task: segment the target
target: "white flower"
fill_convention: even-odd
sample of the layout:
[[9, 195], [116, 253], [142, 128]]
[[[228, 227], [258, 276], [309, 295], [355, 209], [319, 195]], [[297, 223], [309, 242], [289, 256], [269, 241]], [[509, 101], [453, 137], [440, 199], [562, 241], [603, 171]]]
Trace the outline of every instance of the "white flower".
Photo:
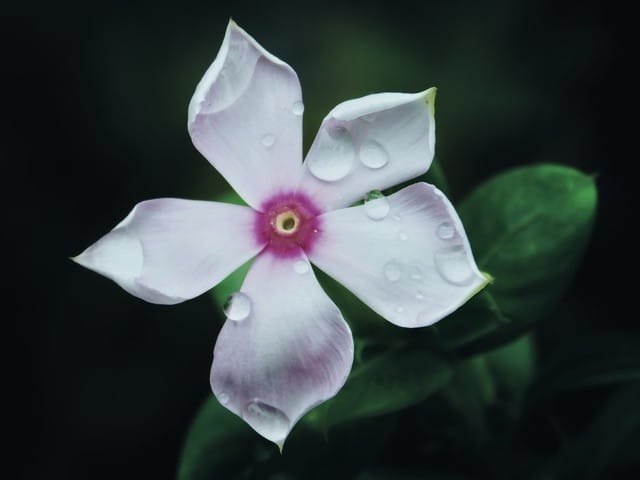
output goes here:
[[313, 144], [302, 164], [302, 99], [299, 81], [293, 69], [271, 54], [234, 23], [230, 21], [220, 52], [198, 85], [189, 106], [188, 128], [195, 146], [226, 179], [250, 207], [167, 198], [142, 202], [114, 229], [74, 259], [80, 264], [112, 279], [131, 294], [153, 303], [175, 304], [202, 294], [250, 259], [256, 257], [240, 290], [225, 308], [228, 319], [216, 342], [210, 382], [219, 401], [268, 439], [281, 446], [295, 423], [310, 409], [335, 395], [347, 379], [353, 360], [353, 337], [338, 308], [319, 286], [309, 261], [347, 287], [372, 309], [392, 323], [409, 328], [431, 325], [453, 311], [487, 283], [475, 263], [461, 221], [447, 198], [433, 186], [418, 182], [386, 198], [378, 193], [369, 194], [364, 205], [350, 206], [370, 192], [382, 190], [425, 173], [433, 160], [435, 137], [434, 106], [435, 88], [417, 94], [385, 93], [371, 95], [339, 104], [326, 117]]

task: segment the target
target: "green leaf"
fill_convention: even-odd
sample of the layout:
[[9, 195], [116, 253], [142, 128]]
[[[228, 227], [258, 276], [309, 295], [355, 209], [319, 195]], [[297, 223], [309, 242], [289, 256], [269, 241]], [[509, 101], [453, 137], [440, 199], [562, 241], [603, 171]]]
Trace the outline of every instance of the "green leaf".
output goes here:
[[489, 352], [484, 355], [489, 369], [498, 388], [509, 396], [518, 401], [528, 387], [533, 378], [535, 371], [535, 349], [533, 340], [531, 335], [525, 335], [510, 343]]
[[640, 380], [640, 334], [633, 332], [624, 333], [610, 333], [571, 339], [559, 345], [546, 362], [532, 389], [530, 403], [551, 395], [558, 391]]
[[211, 478], [234, 478], [247, 467], [247, 459], [255, 455], [256, 450], [259, 446], [259, 438], [255, 432], [238, 417], [220, 405], [218, 401], [211, 395], [199, 411], [188, 433], [182, 452], [179, 464], [178, 475], [178, 480], [207, 480]]
[[[450, 363], [440, 355], [424, 350], [400, 350], [378, 355], [354, 368], [346, 384], [336, 397], [325, 403], [321, 410], [323, 416], [320, 426], [325, 427], [356, 419], [376, 416], [400, 410], [420, 402], [446, 385], [452, 374]], [[318, 421], [312, 417], [311, 421]]]
[[[551, 467], [553, 477], [548, 476], [544, 478], [614, 478], [614, 475], [604, 475], [608, 466], [615, 465], [618, 472], [625, 472], [624, 464], [628, 463], [637, 467], [637, 452], [640, 435], [640, 383], [633, 383], [617, 390], [609, 401], [592, 422], [587, 431], [568, 444], [558, 457]], [[625, 476], [616, 478], [633, 478]]]
[[439, 345], [449, 350], [460, 349], [471, 344], [477, 340], [487, 337], [502, 325], [509, 322], [500, 309], [490, 291], [490, 287], [485, 287], [485, 289], [474, 296], [459, 309], [442, 321], [431, 327], [437, 335]]
[[456, 474], [433, 472], [429, 472], [421, 471], [421, 473], [401, 471], [386, 469], [367, 469], [358, 476], [356, 480], [466, 480], [468, 477], [461, 476]]
[[[355, 422], [346, 428], [338, 426], [332, 434], [330, 441], [319, 432], [302, 423], [294, 427], [281, 455], [275, 445], [262, 438], [239, 418], [223, 407], [212, 395], [205, 403], [194, 420], [184, 445], [179, 465], [177, 480], [241, 479], [288, 478], [352, 478], [381, 451], [396, 427], [395, 419], [391, 416], [382, 417], [373, 422]], [[327, 463], [327, 457], [333, 461]]]
[[548, 313], [569, 283], [578, 265], [587, 244], [596, 210], [597, 194], [594, 178], [568, 167], [544, 164], [519, 168], [499, 175], [480, 186], [460, 204], [459, 211], [480, 269], [490, 273], [495, 280], [486, 290], [487, 300], [497, 314], [493, 320], [483, 318], [480, 323], [481, 336], [468, 334], [477, 330], [476, 317], [461, 310], [459, 319], [446, 319], [438, 324], [439, 333], [451, 344], [461, 345], [457, 338], [460, 332], [474, 341], [468, 347], [474, 350], [485, 350], [506, 342], [531, 328], [534, 323]]

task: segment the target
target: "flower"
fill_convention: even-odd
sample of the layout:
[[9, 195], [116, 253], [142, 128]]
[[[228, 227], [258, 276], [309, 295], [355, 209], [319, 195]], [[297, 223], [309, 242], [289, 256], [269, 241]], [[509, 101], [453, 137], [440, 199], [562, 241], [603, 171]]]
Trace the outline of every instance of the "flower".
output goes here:
[[[241, 288], [224, 307], [227, 318], [215, 345], [211, 374], [211, 386], [219, 402], [238, 415], [263, 436], [281, 446], [295, 423], [310, 409], [335, 395], [345, 383], [353, 362], [353, 337], [338, 308], [320, 287], [309, 261], [341, 283], [381, 316], [399, 326], [412, 328], [430, 325], [452, 312], [486, 284], [486, 278], [477, 268], [461, 222], [449, 200], [435, 187], [425, 183], [411, 185], [385, 198], [379, 191], [425, 173], [433, 160], [435, 137], [434, 108], [435, 88], [416, 94], [390, 93], [374, 94], [339, 104], [328, 115], [302, 164], [302, 101], [300, 83], [292, 68], [265, 50], [231, 20], [218, 55], [198, 85], [188, 108], [188, 129], [195, 146], [226, 179], [249, 206], [165, 198], [141, 202], [115, 228], [73, 260], [113, 280], [130, 293], [152, 303], [175, 304], [202, 294], [250, 259], [255, 258]], [[365, 205], [351, 206], [366, 195]]]

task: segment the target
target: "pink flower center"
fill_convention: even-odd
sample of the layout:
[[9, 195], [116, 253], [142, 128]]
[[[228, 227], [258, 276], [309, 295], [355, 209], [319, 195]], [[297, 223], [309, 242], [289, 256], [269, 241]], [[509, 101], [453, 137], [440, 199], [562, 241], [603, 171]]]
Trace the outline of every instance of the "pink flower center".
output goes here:
[[254, 225], [254, 231], [257, 241], [266, 244], [265, 250], [281, 258], [292, 258], [300, 255], [300, 250], [310, 252], [317, 238], [320, 234], [320, 223], [318, 216], [322, 211], [304, 194], [300, 192], [288, 192], [276, 194], [264, 202], [260, 210], [256, 214]]

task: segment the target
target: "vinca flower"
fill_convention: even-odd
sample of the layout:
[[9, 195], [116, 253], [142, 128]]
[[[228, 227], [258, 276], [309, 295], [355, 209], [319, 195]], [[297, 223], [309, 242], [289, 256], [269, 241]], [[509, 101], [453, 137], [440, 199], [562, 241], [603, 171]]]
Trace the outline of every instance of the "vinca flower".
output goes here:
[[210, 378], [212, 389], [219, 402], [280, 448], [296, 422], [312, 408], [335, 395], [346, 381], [354, 360], [352, 333], [338, 308], [319, 285], [311, 263], [345, 286], [373, 310], [393, 324], [409, 328], [430, 326], [459, 307], [488, 282], [476, 265], [460, 219], [448, 199], [434, 186], [419, 182], [386, 197], [379, 192], [425, 173], [433, 160], [435, 140], [434, 88], [416, 94], [394, 93], [373, 94], [339, 104], [326, 117], [303, 163], [302, 158], [302, 95], [297, 75], [291, 67], [268, 52], [236, 24], [230, 21], [218, 55], [198, 85], [188, 108], [188, 130], [195, 147], [224, 177], [249, 206], [167, 198], [140, 202], [115, 228], [73, 260], [109, 278], [131, 294], [154, 304], [176, 304], [203, 294], [249, 260], [254, 259], [239, 292], [233, 294], [225, 306], [226, 318], [215, 346]]

